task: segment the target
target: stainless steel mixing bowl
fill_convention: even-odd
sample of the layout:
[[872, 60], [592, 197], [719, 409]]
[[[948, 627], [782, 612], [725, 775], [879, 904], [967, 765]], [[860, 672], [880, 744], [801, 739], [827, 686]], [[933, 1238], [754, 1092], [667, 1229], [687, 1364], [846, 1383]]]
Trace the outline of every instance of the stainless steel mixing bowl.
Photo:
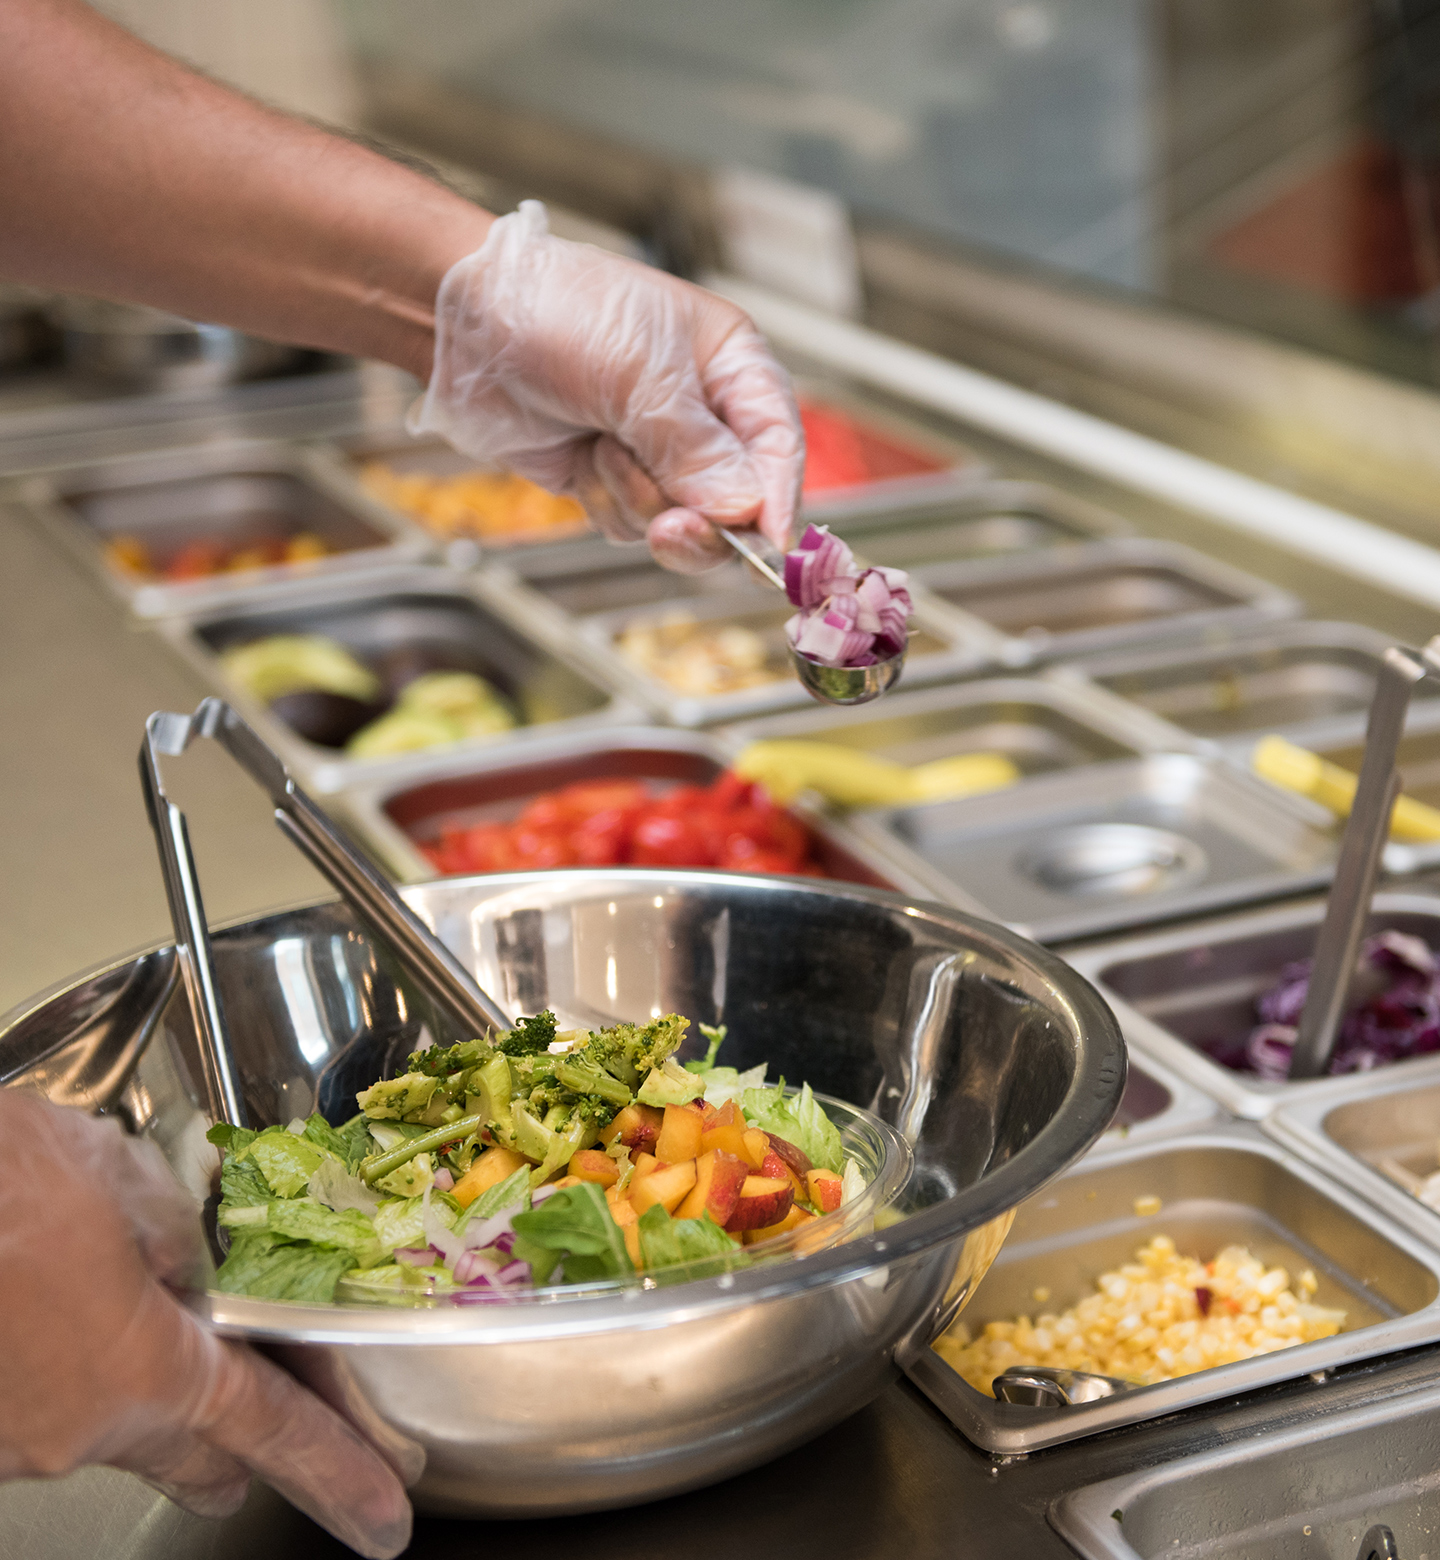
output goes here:
[[[1074, 1161], [1103, 1131], [1121, 1099], [1125, 1049], [1112, 1014], [1086, 982], [1052, 955], [997, 926], [867, 888], [715, 873], [630, 869], [561, 871], [454, 879], [405, 889], [405, 897], [502, 1003], [518, 1013], [553, 1006], [564, 1022], [596, 1025], [673, 1010], [731, 1029], [724, 1060], [742, 1067], [767, 1059], [776, 1073], [873, 1110], [911, 1140], [916, 1170], [894, 1209], [907, 1216], [835, 1249], [672, 1287], [422, 1311], [306, 1306], [211, 1294], [195, 1302], [223, 1332], [261, 1342], [422, 1473], [413, 1493], [422, 1508], [455, 1514], [522, 1516], [610, 1508], [698, 1487], [774, 1457], [855, 1411], [887, 1385], [896, 1353], [928, 1345], [940, 1310], [950, 1313], [988, 1269], [1018, 1203]], [[252, 1119], [282, 1122], [317, 1105], [337, 1121], [353, 1112], [354, 1090], [396, 1066], [428, 1033], [445, 1042], [454, 1036], [341, 906], [329, 903], [268, 916], [215, 934], [216, 966]], [[113, 1111], [156, 1140], [197, 1195], [209, 1192], [213, 1168], [188, 1008], [173, 979], [173, 949], [164, 946], [71, 981], [0, 1020], [0, 1081], [36, 1083], [64, 1102]]]

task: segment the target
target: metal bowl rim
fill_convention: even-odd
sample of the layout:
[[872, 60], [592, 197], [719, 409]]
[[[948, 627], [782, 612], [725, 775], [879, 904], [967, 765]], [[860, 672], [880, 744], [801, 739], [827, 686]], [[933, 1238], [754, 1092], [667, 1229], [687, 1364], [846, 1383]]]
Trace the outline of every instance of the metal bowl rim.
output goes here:
[[[1035, 1137], [1004, 1163], [969, 1187], [881, 1232], [805, 1257], [658, 1290], [628, 1289], [622, 1296], [582, 1297], [502, 1308], [386, 1311], [255, 1299], [212, 1291], [187, 1297], [192, 1308], [226, 1334], [290, 1343], [412, 1346], [491, 1343], [582, 1335], [634, 1328], [660, 1327], [866, 1277], [960, 1238], [1005, 1213], [1078, 1160], [1103, 1133], [1119, 1105], [1126, 1077], [1126, 1052], [1117, 1019], [1089, 981], [1059, 957], [1004, 927], [936, 902], [915, 903], [900, 894], [864, 886], [717, 871], [639, 868], [581, 868], [459, 876], [441, 880], [448, 891], [472, 884], [493, 890], [486, 898], [545, 883], [597, 886], [617, 878], [655, 892], [728, 883], [746, 891], [783, 892], [872, 903], [963, 933], [1033, 967], [1070, 1010], [1076, 1039], [1076, 1068], [1060, 1105]], [[171, 944], [161, 941], [59, 983], [0, 1017], [0, 1039], [20, 1019], [68, 990]], [[337, 902], [333, 896], [321, 896], [290, 907], [216, 925], [217, 933]], [[435, 890], [434, 883], [401, 890], [412, 894]]]

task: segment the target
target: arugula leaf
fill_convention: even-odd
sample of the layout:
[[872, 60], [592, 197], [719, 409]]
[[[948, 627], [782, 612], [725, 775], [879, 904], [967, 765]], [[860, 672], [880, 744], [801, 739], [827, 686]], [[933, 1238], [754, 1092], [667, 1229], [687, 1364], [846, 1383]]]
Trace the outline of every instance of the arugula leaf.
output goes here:
[[739, 1265], [744, 1258], [729, 1236], [706, 1213], [697, 1219], [674, 1220], [661, 1205], [655, 1204], [639, 1220], [641, 1252], [647, 1274], [654, 1273], [660, 1283], [666, 1281], [663, 1269], [689, 1263], [684, 1272], [673, 1275], [672, 1281], [688, 1281]]
[[842, 1173], [844, 1154], [839, 1132], [814, 1097], [808, 1083], [803, 1085], [798, 1096], [786, 1096], [783, 1080], [775, 1089], [746, 1089], [741, 1100], [741, 1108], [747, 1120], [755, 1127], [783, 1138], [802, 1150], [816, 1166]]
[[598, 1185], [583, 1183], [554, 1192], [541, 1206], [516, 1215], [512, 1225], [517, 1237], [513, 1257], [530, 1262], [536, 1285], [546, 1283], [562, 1259], [566, 1282], [586, 1282], [628, 1276], [634, 1271], [621, 1232]]
[[317, 1247], [307, 1242], [298, 1244], [267, 1230], [245, 1230], [235, 1233], [226, 1259], [217, 1271], [214, 1285], [224, 1292], [269, 1298], [316, 1302], [331, 1302], [339, 1278], [357, 1265], [353, 1252]]
[[505, 1179], [492, 1186], [469, 1204], [454, 1225], [454, 1232], [459, 1234], [472, 1219], [485, 1220], [512, 1206], [519, 1206], [523, 1211], [529, 1208], [530, 1166], [524, 1165]]
[[309, 1199], [274, 1200], [268, 1205], [266, 1225], [270, 1232], [297, 1241], [307, 1241], [317, 1245], [353, 1253], [359, 1267], [377, 1266], [384, 1255], [374, 1224], [363, 1214], [353, 1209], [337, 1212]]

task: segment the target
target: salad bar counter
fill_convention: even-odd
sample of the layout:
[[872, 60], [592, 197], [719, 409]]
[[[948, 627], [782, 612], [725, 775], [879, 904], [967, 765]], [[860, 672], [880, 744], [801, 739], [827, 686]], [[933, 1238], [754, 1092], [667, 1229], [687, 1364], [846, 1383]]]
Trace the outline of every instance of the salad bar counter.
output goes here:
[[[854, 549], [857, 570], [909, 570], [914, 609], [903, 686], [877, 703], [819, 707], [792, 675], [787, 606], [740, 563], [685, 578], [588, 534], [573, 505], [402, 434], [398, 385], [362, 373], [137, 411], [107, 427], [93, 402], [0, 422], [0, 694], [15, 742], [0, 763], [0, 863], [11, 911], [0, 940], [0, 1084], [30, 1084], [154, 1138], [210, 1213], [216, 1280], [199, 1304], [222, 1331], [257, 1339], [423, 1467], [413, 1554], [435, 1560], [518, 1541], [531, 1556], [1065, 1557], [1440, 1555], [1440, 936], [1437, 683], [1417, 686], [1398, 760], [1404, 795], [1328, 1069], [1289, 1077], [1320, 929], [1389, 646], [1429, 639], [1432, 613], [940, 414], [822, 367], [792, 343], [813, 453], [805, 516]], [[132, 767], [146, 715], [225, 699], [512, 1021], [485, 1041], [460, 1031], [286, 844], [248, 783], [197, 752], [185, 782], [245, 1111], [217, 1125]], [[56, 1484], [0, 1485], [0, 1554], [211, 1560], [343, 1553], [264, 1488], [224, 1524], [200, 1521], [125, 1476], [97, 1469]]]

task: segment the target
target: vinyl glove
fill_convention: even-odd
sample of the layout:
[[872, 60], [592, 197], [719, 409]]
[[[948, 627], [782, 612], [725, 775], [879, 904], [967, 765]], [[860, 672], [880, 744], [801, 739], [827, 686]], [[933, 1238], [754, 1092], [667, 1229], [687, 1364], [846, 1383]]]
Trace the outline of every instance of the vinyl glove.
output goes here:
[[387, 1462], [346, 1422], [292, 1377], [248, 1347], [216, 1338], [167, 1289], [203, 1281], [204, 1257], [198, 1211], [154, 1146], [127, 1138], [119, 1127], [17, 1090], [0, 1089], [0, 1311], [7, 1333], [5, 1411], [0, 1416], [0, 1478], [60, 1476], [87, 1464], [102, 1463], [134, 1472], [186, 1508], [203, 1516], [226, 1516], [242, 1504], [253, 1472], [363, 1556], [392, 1557], [408, 1544], [412, 1514], [400, 1480]]
[[573, 494], [613, 542], [646, 538], [657, 561], [680, 572], [699, 572], [731, 556], [709, 524], [757, 525], [779, 547], [787, 548], [803, 470], [803, 437], [790, 383], [746, 315], [725, 300], [648, 266], [550, 235], [543, 205], [531, 200], [493, 225], [482, 248], [451, 266], [437, 293], [435, 365], [426, 395], [411, 415], [411, 432], [439, 432], [467, 456], [511, 468], [553, 492]]

